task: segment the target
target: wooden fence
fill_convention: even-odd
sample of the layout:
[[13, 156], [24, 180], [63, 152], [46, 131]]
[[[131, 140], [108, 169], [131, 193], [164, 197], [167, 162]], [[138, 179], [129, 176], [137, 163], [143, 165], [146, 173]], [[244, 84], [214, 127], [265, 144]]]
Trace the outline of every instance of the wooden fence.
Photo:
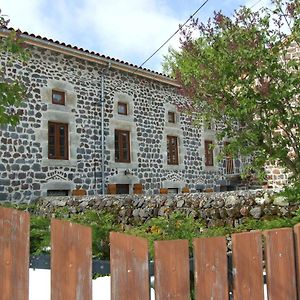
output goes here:
[[[256, 300], [264, 299], [264, 287], [263, 272], [266, 272], [268, 299], [274, 300], [288, 300], [299, 299], [300, 292], [299, 283], [296, 279], [300, 273], [298, 258], [300, 247], [300, 224], [292, 228], [284, 228], [262, 232], [256, 231], [232, 235], [232, 270], [228, 270], [226, 241], [224, 237], [208, 238], [198, 238], [193, 241], [194, 269], [194, 283], [195, 299], [229, 299], [229, 292], [228, 273], [233, 272], [233, 299]], [[51, 223], [51, 300], [92, 300], [92, 269], [91, 232], [90, 228], [68, 222], [53, 219]], [[8, 208], [0, 208], [0, 300], [28, 300], [29, 236], [29, 214]], [[118, 233], [111, 233], [110, 237], [111, 247], [111, 300], [150, 300], [148, 243], [145, 239]], [[174, 299], [183, 300], [190, 299], [190, 272], [188, 242], [185, 240], [155, 241], [154, 273], [155, 277], [155, 292], [156, 300], [163, 300]]]

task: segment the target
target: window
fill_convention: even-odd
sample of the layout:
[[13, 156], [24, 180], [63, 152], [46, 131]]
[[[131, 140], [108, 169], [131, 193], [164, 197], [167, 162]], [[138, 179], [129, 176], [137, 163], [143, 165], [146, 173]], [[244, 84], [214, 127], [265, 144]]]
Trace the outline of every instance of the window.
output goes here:
[[119, 130], [115, 130], [115, 162], [122, 162], [129, 163], [130, 161], [130, 133], [129, 131]]
[[176, 118], [175, 117], [175, 112], [170, 112], [169, 110], [168, 115], [168, 122], [171, 123], [175, 123]]
[[127, 103], [119, 102], [118, 102], [118, 114], [125, 115], [129, 114], [128, 113], [127, 108]]
[[49, 122], [48, 125], [48, 158], [51, 159], [56, 159], [67, 160], [68, 158], [68, 124]]
[[214, 165], [213, 148], [213, 142], [211, 141], [206, 140], [205, 143], [205, 166], [212, 166]]
[[52, 90], [52, 103], [55, 104], [61, 105], [65, 105], [65, 92], [54, 90]]
[[178, 188], [168, 188], [168, 193], [171, 194], [178, 194]]
[[67, 196], [69, 195], [69, 191], [67, 190], [47, 190], [47, 196]]
[[[233, 174], [234, 172], [234, 162], [232, 157], [230, 153], [228, 151], [225, 153], [226, 157], [225, 155], [225, 160], [226, 174]], [[226, 147], [227, 147], [231, 144], [229, 142], [225, 142], [224, 145]]]
[[129, 184], [116, 184], [116, 194], [129, 194]]
[[170, 165], [178, 165], [178, 144], [177, 137], [175, 136], [167, 136], [167, 163]]

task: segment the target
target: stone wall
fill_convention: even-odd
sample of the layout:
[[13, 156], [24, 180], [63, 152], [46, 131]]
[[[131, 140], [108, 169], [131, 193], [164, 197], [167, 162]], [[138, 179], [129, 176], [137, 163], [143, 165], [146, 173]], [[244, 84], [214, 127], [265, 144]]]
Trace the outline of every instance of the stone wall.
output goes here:
[[201, 193], [170, 195], [139, 196], [137, 195], [108, 195], [100, 197], [49, 197], [43, 198], [38, 201], [38, 214], [51, 216], [56, 208], [65, 208], [67, 214], [72, 214], [79, 213], [87, 209], [92, 209], [108, 211], [117, 214], [120, 223], [127, 224], [133, 224], [136, 222], [145, 221], [151, 218], [159, 216], [167, 216], [176, 211], [199, 218], [204, 219], [209, 226], [239, 225], [246, 217], [252, 217], [256, 219], [265, 219], [277, 216], [290, 217], [295, 210], [299, 209], [299, 205], [289, 205], [283, 197], [276, 196], [275, 192], [268, 190], [252, 190], [247, 191], [222, 192], [218, 193]]

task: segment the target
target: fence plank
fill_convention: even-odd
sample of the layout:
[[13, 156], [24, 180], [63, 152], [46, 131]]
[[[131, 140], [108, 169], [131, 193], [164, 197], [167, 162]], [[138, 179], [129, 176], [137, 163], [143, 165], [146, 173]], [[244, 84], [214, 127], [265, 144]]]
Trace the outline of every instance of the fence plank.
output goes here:
[[298, 300], [300, 297], [300, 223], [299, 223], [295, 226], [294, 227], [294, 235], [295, 249], [296, 267], [296, 274], [297, 284]]
[[111, 284], [111, 300], [149, 300], [150, 298], [149, 271], [148, 256], [148, 243], [146, 239], [140, 238], [119, 233], [111, 232], [110, 235], [110, 250]]
[[296, 282], [294, 247], [293, 238], [293, 229], [289, 228], [284, 228], [280, 229], [270, 230], [263, 232], [266, 239], [266, 244], [265, 248], [266, 254], [267, 281], [268, 295], [268, 300], [276, 300], [297, 299]]
[[29, 214], [25, 212], [21, 212], [10, 208], [0, 208], [0, 296], [2, 300], [28, 300], [29, 294], [29, 226]]
[[154, 265], [155, 275], [155, 300], [161, 300], [171, 299], [174, 300], [185, 300], [190, 299], [189, 265], [189, 259], [188, 240], [174, 240], [172, 241], [157, 241], [154, 243], [155, 257]]
[[88, 227], [64, 221], [52, 219], [51, 224], [51, 246], [52, 250], [51, 255], [51, 300], [73, 300], [77, 299], [92, 300], [92, 262], [91, 239], [91, 229]]
[[228, 299], [228, 278], [227, 255], [226, 237], [217, 237], [215, 238], [202, 238], [194, 239], [193, 243], [194, 247], [195, 282], [195, 291], [196, 299], [206, 300], [212, 300], [210, 299], [219, 300]]
[[251, 299], [262, 300], [264, 299], [263, 280], [262, 250], [262, 237], [260, 231], [253, 231], [255, 232], [250, 232], [235, 234], [232, 235], [232, 252], [234, 276], [233, 288], [234, 298], [235, 300], [242, 299]]

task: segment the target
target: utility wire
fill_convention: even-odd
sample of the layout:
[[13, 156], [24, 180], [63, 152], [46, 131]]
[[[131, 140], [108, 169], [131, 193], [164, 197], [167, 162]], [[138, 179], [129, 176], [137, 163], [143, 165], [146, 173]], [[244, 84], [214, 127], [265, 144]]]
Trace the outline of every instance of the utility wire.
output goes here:
[[206, 0], [190, 17], [186, 20], [184, 24], [179, 26], [179, 27], [165, 42], [142, 63], [138, 68], [142, 68], [151, 58], [167, 44], [179, 31], [182, 28], [200, 11], [206, 4], [209, 0]]
[[262, 1], [263, 0], [259, 0], [253, 4], [250, 8], [251, 9]]

